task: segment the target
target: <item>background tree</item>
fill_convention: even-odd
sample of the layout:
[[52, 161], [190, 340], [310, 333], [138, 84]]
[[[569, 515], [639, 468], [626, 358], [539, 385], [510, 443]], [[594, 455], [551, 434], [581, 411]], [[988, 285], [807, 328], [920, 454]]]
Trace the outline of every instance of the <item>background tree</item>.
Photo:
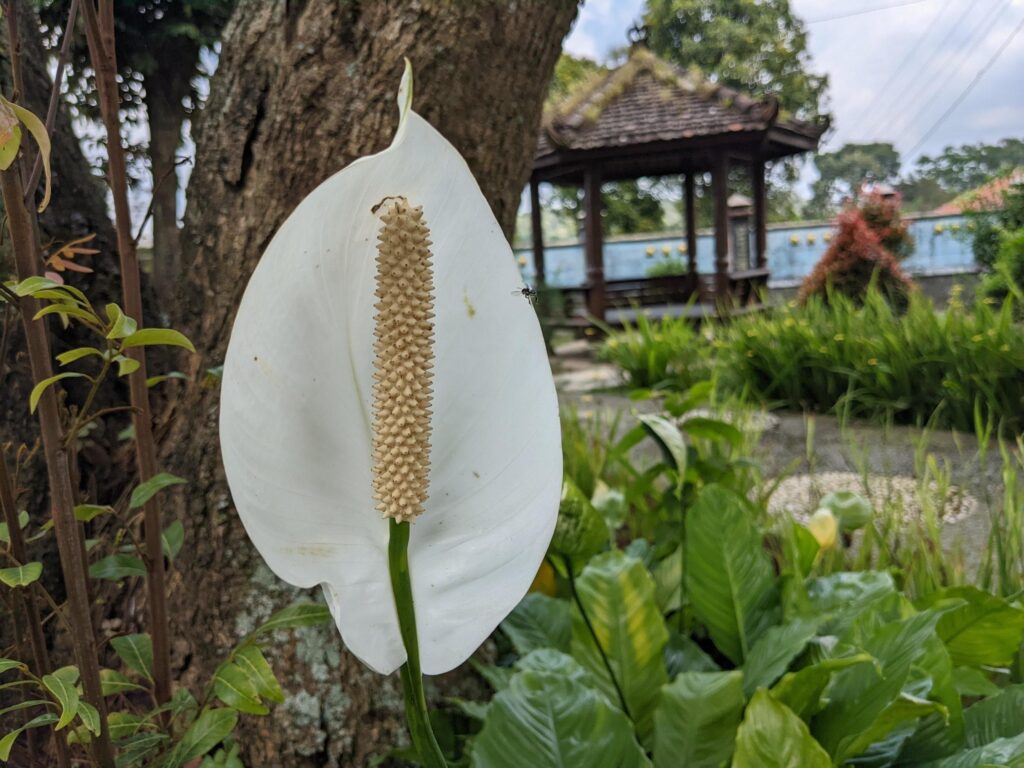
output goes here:
[[[150, 139], [137, 149], [149, 165], [153, 186], [152, 216], [155, 286], [165, 299], [169, 298], [180, 270], [177, 213], [178, 186], [176, 153], [181, 145], [183, 125], [200, 101], [201, 94], [196, 88], [198, 77], [204, 74], [199, 55], [218, 41], [236, 0], [116, 0], [115, 12], [122, 104], [129, 125], [146, 123]], [[84, 36], [78, 35], [72, 54], [68, 97], [77, 113], [91, 119], [98, 119], [98, 108], [94, 101], [95, 92]], [[45, 40], [53, 47], [59, 46], [60, 36], [67, 18], [70, 0], [41, 0], [39, 9]], [[135, 144], [128, 135], [128, 145]]]
[[685, 68], [696, 66], [711, 79], [755, 96], [775, 95], [783, 109], [798, 119], [812, 119], [826, 115], [825, 108], [828, 78], [809, 71], [810, 62], [804, 25], [792, 11], [789, 0], [648, 0], [643, 20], [649, 31], [648, 44], [656, 54]]
[[831, 153], [820, 153], [815, 156], [815, 164], [819, 173], [819, 179], [814, 182], [812, 189], [813, 195], [806, 212], [813, 217], [826, 217], [832, 214], [844, 198], [856, 198], [863, 184], [896, 183], [901, 165], [899, 153], [891, 143], [871, 143], [848, 143]]
[[993, 144], [980, 143], [946, 147], [940, 154], [934, 156], [922, 155], [916, 162], [916, 176], [932, 180], [952, 195], [974, 189], [994, 177], [1020, 166], [1024, 166], [1024, 139], [1008, 138]]
[[[284, 3], [241, 0], [225, 31], [219, 65], [196, 131], [196, 166], [187, 189], [179, 311], [183, 327], [202, 354], [199, 370], [221, 364], [234, 313], [253, 267], [284, 218], [314, 186], [353, 160], [386, 147], [398, 120], [394, 94], [406, 55], [417, 68], [414, 107], [465, 155], [506, 234], [511, 234], [518, 202], [530, 171], [543, 101], [564, 37], [577, 13], [576, 0], [492, 0], [470, 3], [430, 0], [346, 3], [330, 0]], [[167, 413], [166, 466], [192, 480], [178, 510], [187, 534], [171, 599], [183, 679], [209, 671], [229, 641], [270, 610], [293, 599], [296, 591], [271, 576], [249, 543], [232, 508], [221, 465], [217, 435], [217, 389], [194, 384], [182, 390]], [[343, 650], [335, 629], [280, 648], [274, 664], [283, 679], [287, 700], [270, 718], [253, 724], [242, 742], [246, 765], [297, 768], [330, 765], [361, 766], [390, 747], [404, 729], [397, 680], [371, 674]], [[472, 683], [464, 673], [439, 679], [434, 690], [444, 693]]]

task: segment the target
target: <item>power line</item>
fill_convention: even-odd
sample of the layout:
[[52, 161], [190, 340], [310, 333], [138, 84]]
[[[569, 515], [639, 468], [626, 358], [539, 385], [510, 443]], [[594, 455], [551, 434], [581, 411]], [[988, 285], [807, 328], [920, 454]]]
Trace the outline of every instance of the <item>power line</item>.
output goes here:
[[[967, 2], [962, 11], [945, 35], [930, 54], [922, 59], [919, 66], [915, 68], [903, 88], [895, 92], [895, 96], [880, 103], [881, 108], [876, 118], [871, 122], [870, 133], [876, 133], [889, 122], [888, 113], [898, 108], [903, 116], [918, 110], [921, 105], [938, 90], [942, 88], [944, 81], [933, 76], [923, 87], [919, 87], [919, 82], [926, 73], [934, 68], [934, 63], [940, 55], [947, 54], [946, 45], [958, 31], [962, 31], [961, 23], [970, 11], [975, 7], [973, 2]], [[980, 17], [979, 25], [973, 27], [961, 41], [954, 46], [954, 58], [975, 43], [979, 30], [1009, 7], [1013, 0], [1008, 0], [1000, 7], [1000, 0], [996, 0]], [[900, 123], [904, 121], [897, 118]]]
[[[910, 127], [912, 123], [926, 114], [935, 102], [942, 98], [945, 86], [955, 87], [962, 81], [958, 78], [953, 83], [934, 77], [928, 88], [924, 88], [903, 105], [902, 113], [891, 127], [896, 134]], [[949, 56], [954, 61], [966, 52], [961, 68], [956, 70], [958, 75], [973, 63], [972, 55], [977, 45], [986, 39], [1012, 5], [1014, 0], [1007, 0], [1003, 6], [993, 6], [994, 12], [982, 17], [981, 22], [970, 31], [966, 37]]]
[[957, 97], [946, 111], [938, 118], [909, 152], [908, 157], [914, 155], [957, 108], [1001, 56], [1024, 27], [1024, 17], [986, 63], [982, 66], [968, 85]]
[[929, 2], [931, 0], [903, 0], [905, 1], [876, 7], [843, 13], [831, 16], [821, 17], [805, 21], [806, 25], [829, 22], [862, 15], [918, 4], [925, 2]]
[[904, 78], [904, 84], [902, 88], [885, 94], [878, 103], [878, 112], [871, 120], [868, 136], [878, 132], [888, 121], [887, 114], [898, 105], [906, 106], [907, 97], [915, 93], [921, 93], [916, 88], [918, 79], [922, 76], [958, 31], [962, 29], [961, 25], [975, 4], [969, 0], [963, 7], [961, 11], [940, 40], [928, 55], [921, 57], [917, 67], [907, 71], [911, 74]]
[[889, 88], [904, 70], [923, 43], [929, 36], [951, 4], [952, 0], [946, 0], [940, 10], [932, 19], [925, 31], [918, 39], [891, 73], [889, 77], [885, 82], [876, 92], [875, 97], [863, 114], [870, 114], [880, 98], [887, 93]]

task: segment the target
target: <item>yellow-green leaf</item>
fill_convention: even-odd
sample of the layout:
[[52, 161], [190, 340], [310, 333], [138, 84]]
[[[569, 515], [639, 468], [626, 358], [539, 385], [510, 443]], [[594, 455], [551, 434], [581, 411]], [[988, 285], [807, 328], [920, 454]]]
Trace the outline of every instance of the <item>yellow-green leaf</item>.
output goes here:
[[0, 569], [0, 581], [11, 587], [24, 587], [38, 580], [42, 572], [42, 564], [39, 562], [30, 562], [23, 565], [9, 568]]
[[126, 315], [118, 305], [113, 303], [108, 303], [105, 308], [106, 315], [110, 323], [110, 327], [105, 337], [109, 339], [120, 339], [128, 337], [135, 333], [137, 328], [137, 322], [132, 318]]
[[43, 198], [37, 211], [42, 212], [49, 204], [51, 189], [50, 153], [51, 152], [50, 139], [44, 124], [30, 111], [18, 105], [8, 101], [0, 95], [0, 101], [14, 112], [20, 121], [28, 130], [38, 144], [42, 159], [45, 178], [45, 189]]
[[76, 686], [64, 677], [56, 674], [43, 675], [42, 681], [45, 687], [49, 690], [61, 707], [61, 714], [56, 726], [56, 730], [60, 730], [66, 726], [73, 720], [79, 709], [79, 693]]
[[127, 348], [154, 345], [163, 345], [183, 347], [194, 353], [195, 348], [188, 338], [179, 332], [172, 329], [146, 328], [137, 331], [125, 338], [122, 344], [122, 348]]
[[48, 387], [60, 380], [70, 378], [84, 378], [85, 374], [74, 372], [64, 372], [45, 379], [36, 384], [30, 394], [30, 411], [34, 413], [41, 397]]

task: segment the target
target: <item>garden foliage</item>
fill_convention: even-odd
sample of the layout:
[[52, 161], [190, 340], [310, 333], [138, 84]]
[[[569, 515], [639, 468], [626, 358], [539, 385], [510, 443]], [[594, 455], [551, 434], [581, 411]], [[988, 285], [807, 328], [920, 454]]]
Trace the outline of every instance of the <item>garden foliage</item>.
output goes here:
[[[556, 579], [545, 591], [529, 594], [500, 627], [497, 663], [478, 667], [495, 692], [488, 703], [456, 701], [451, 752], [456, 764], [492, 768], [567, 766], [731, 766], [735, 768], [920, 765], [933, 767], [1015, 765], [1024, 760], [1024, 679], [1021, 664], [1024, 611], [1018, 599], [1005, 599], [970, 586], [942, 587], [917, 597], [903, 591], [900, 570], [833, 570], [823, 546], [806, 528], [787, 518], [769, 518], [755, 492], [743, 434], [728, 422], [690, 412], [710, 394], [706, 384], [668, 398], [666, 413], [648, 416], [622, 437], [598, 427], [609, 442], [603, 455], [588, 463], [578, 432], [566, 440], [567, 492], [563, 498], [563, 523], [547, 557]], [[873, 525], [862, 499], [843, 497], [834, 505], [847, 533]], [[646, 439], [660, 448], [661, 461], [639, 470], [628, 457]]]
[[1014, 318], [1017, 302], [1012, 298], [999, 307], [989, 299], [966, 305], [955, 292], [946, 311], [938, 312], [930, 299], [916, 292], [910, 293], [905, 311], [900, 314], [878, 290], [869, 290], [861, 303], [834, 292], [826, 299], [817, 297], [706, 327], [702, 336], [681, 319], [643, 320], [606, 340], [600, 355], [622, 367], [633, 385], [684, 389], [697, 380], [714, 378], [722, 389], [773, 406], [821, 411], [837, 410], [848, 416], [974, 430], [978, 412], [989, 415], [1006, 431], [1021, 431], [1024, 421], [1024, 332]]

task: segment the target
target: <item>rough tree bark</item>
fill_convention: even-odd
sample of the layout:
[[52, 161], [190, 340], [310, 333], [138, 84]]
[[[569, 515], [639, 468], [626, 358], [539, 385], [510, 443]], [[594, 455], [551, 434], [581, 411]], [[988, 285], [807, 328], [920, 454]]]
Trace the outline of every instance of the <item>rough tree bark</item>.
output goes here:
[[[386, 147], [396, 126], [395, 92], [406, 55], [416, 70], [415, 107], [465, 154], [506, 233], [511, 232], [521, 191], [528, 176], [543, 99], [563, 38], [576, 15], [576, 0], [492, 0], [469, 3], [433, 0], [267, 2], [242, 0], [226, 31], [219, 67], [197, 133], [197, 164], [189, 186], [183, 243], [180, 325], [203, 353], [197, 367], [217, 366], [223, 357], [234, 313], [250, 273], [278, 226], [304, 195], [332, 173], [358, 157]], [[217, 391], [196, 386], [186, 391], [167, 416], [170, 432], [165, 444], [165, 464], [191, 479], [177, 510], [187, 529], [186, 543], [172, 577], [172, 607], [182, 681], [204, 680], [219, 657], [243, 632], [297, 594], [268, 572], [242, 532], [224, 481], [217, 439]], [[242, 740], [250, 766], [360, 766], [404, 737], [398, 681], [370, 673], [343, 651], [335, 630], [300, 633], [297, 640], [278, 647], [274, 661], [289, 698], [268, 720], [253, 720]], [[455, 674], [437, 682], [442, 689], [464, 684], [468, 675]]]

